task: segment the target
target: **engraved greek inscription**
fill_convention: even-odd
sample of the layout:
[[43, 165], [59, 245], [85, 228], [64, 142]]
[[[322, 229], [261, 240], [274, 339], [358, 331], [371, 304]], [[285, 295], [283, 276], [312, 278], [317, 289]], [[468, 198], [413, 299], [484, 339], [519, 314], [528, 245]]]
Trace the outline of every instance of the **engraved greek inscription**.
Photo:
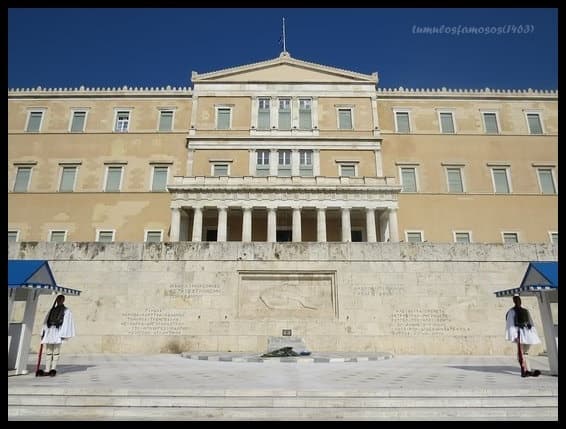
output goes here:
[[391, 317], [392, 334], [400, 336], [434, 336], [457, 335], [464, 335], [468, 333], [470, 329], [469, 327], [459, 327], [454, 325], [451, 320], [443, 309], [405, 309], [394, 311]]
[[393, 296], [402, 294], [406, 290], [402, 284], [388, 283], [387, 285], [365, 286], [359, 286], [353, 287], [353, 294], [356, 296]]
[[219, 284], [199, 284], [193, 283], [184, 285], [180, 284], [171, 284], [165, 294], [165, 295], [170, 296], [182, 298], [187, 298], [197, 296], [205, 296], [209, 295], [216, 296], [220, 296], [222, 292], [221, 285]]
[[120, 325], [126, 330], [128, 335], [181, 335], [186, 328], [185, 326], [182, 326], [183, 312], [177, 311], [163, 311], [159, 309], [146, 308], [143, 312], [126, 312], [122, 313], [122, 321]]

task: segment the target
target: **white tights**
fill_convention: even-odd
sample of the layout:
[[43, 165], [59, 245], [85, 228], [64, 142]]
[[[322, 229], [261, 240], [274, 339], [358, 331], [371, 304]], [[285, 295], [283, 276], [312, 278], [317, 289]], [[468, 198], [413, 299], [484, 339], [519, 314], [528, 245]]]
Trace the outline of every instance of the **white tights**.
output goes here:
[[49, 372], [51, 370], [55, 370], [59, 359], [60, 353], [61, 344], [45, 344], [45, 350], [46, 357], [45, 368], [45, 372]]

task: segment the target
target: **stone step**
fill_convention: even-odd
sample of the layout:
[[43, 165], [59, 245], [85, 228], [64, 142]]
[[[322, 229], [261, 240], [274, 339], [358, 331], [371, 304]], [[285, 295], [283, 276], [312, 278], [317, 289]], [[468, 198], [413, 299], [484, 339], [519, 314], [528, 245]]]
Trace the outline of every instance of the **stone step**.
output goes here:
[[66, 419], [91, 420], [123, 420], [127, 419], [180, 420], [300, 420], [308, 419], [319, 420], [453, 420], [491, 420], [495, 419], [508, 420], [558, 420], [557, 407], [468, 407], [443, 408], [439, 407], [347, 407], [343, 408], [327, 407], [300, 408], [296, 407], [279, 408], [269, 407], [98, 407], [67, 407], [52, 409], [35, 406], [8, 406], [8, 419], [21, 420], [31, 419], [44, 420], [62, 420]]
[[351, 395], [339, 396], [336, 391], [326, 397], [321, 391], [310, 394], [306, 392], [282, 392], [283, 396], [264, 396], [256, 392], [221, 394], [207, 394], [168, 392], [137, 394], [127, 392], [95, 394], [67, 389], [67, 394], [52, 394], [41, 388], [42, 392], [8, 392], [8, 418], [16, 420], [98, 419], [102, 420], [139, 419], [177, 420], [188, 419], [229, 420], [278, 420], [301, 419], [332, 420], [376, 420], [385, 419], [408, 420], [412, 419], [513, 420], [529, 419], [546, 420], [558, 420], [558, 395], [542, 394], [498, 396], [481, 395], [433, 396], [399, 396]]
[[348, 397], [326, 396], [285, 396], [281, 397], [265, 396], [190, 396], [154, 395], [93, 395], [89, 394], [81, 395], [51, 395], [47, 394], [25, 395], [8, 394], [8, 406], [34, 406], [38, 403], [47, 406], [69, 407], [86, 406], [147, 407], [221, 407], [228, 405], [233, 408], [240, 407], [244, 408], [255, 407], [291, 408], [295, 407], [310, 408], [339, 407], [347, 408], [354, 407], [404, 407], [409, 408], [444, 407], [448, 408], [467, 407], [487, 408], [508, 407], [558, 407], [558, 396], [506, 397], [465, 397], [405, 397], [380, 397], [368, 396]]

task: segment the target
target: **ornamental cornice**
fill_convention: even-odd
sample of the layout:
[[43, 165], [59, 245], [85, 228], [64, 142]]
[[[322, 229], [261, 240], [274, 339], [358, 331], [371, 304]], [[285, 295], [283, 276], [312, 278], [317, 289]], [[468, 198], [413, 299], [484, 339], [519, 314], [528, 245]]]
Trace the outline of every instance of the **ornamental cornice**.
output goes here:
[[416, 97], [420, 96], [429, 97], [456, 97], [489, 98], [539, 98], [558, 99], [558, 90], [538, 90], [530, 88], [526, 89], [493, 89], [489, 88], [479, 89], [450, 89], [445, 87], [439, 88], [408, 88], [401, 87], [397, 88], [377, 88], [377, 92], [378, 98], [397, 97]]
[[192, 95], [192, 89], [189, 87], [178, 87], [168, 85], [164, 87], [135, 87], [125, 85], [121, 87], [84, 87], [86, 86], [74, 87], [44, 88], [40, 86], [33, 88], [12, 88], [8, 90], [8, 97], [15, 97], [22, 96], [26, 97], [33, 96], [65, 96], [69, 97], [84, 96], [132, 97], [141, 96], [188, 96]]

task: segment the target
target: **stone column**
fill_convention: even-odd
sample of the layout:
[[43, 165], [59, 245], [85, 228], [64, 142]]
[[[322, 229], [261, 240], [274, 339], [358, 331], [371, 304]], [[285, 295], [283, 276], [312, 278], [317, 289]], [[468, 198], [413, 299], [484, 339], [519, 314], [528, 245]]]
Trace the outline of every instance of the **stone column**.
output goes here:
[[375, 209], [373, 208], [366, 208], [366, 224], [367, 242], [377, 242], [376, 232], [375, 215]]
[[258, 115], [259, 101], [257, 96], [252, 96], [252, 105], [251, 124], [251, 129], [253, 130], [257, 129], [258, 123]]
[[171, 211], [171, 215], [170, 238], [170, 242], [178, 242], [180, 237], [180, 224], [181, 218], [180, 209], [178, 208], [172, 208]]
[[383, 177], [382, 158], [381, 154], [381, 150], [376, 150], [374, 151], [375, 165], [376, 177]]
[[318, 120], [319, 115], [318, 114], [318, 97], [312, 97], [311, 115], [312, 121], [312, 125], [314, 130], [318, 130], [319, 121]]
[[202, 229], [203, 217], [202, 208], [200, 207], [194, 207], [193, 223], [192, 240], [192, 241], [197, 242], [203, 241], [202, 240]]
[[325, 242], [327, 241], [326, 232], [326, 223], [325, 208], [317, 208], [317, 241], [320, 242]]
[[186, 175], [189, 176], [193, 176], [194, 153], [194, 149], [188, 149], [187, 153], [186, 170]]
[[269, 164], [270, 170], [269, 175], [272, 176], [277, 176], [279, 159], [278, 155], [278, 151], [275, 149], [271, 149], [269, 159]]
[[277, 222], [276, 215], [276, 208], [268, 208], [267, 211], [267, 241], [270, 242], [276, 242], [276, 226]]
[[313, 176], [320, 176], [320, 150], [318, 149], [314, 149], [313, 152], [312, 156], [313, 170]]
[[342, 242], [351, 242], [351, 233], [350, 212], [350, 208], [343, 207], [342, 209], [341, 207], [341, 215], [342, 237]]
[[389, 210], [389, 225], [390, 241], [393, 242], [399, 242], [398, 224], [397, 215], [397, 208], [392, 208], [390, 209]]
[[252, 242], [252, 208], [247, 206], [243, 207], [242, 206], [243, 212], [242, 236], [242, 242]]
[[300, 174], [300, 169], [299, 164], [300, 166], [300, 161], [299, 150], [297, 149], [292, 149], [291, 156], [291, 175], [294, 176], [299, 176]]
[[270, 100], [270, 125], [271, 129], [277, 129], [278, 127], [278, 98], [274, 96], [272, 96]]
[[217, 238], [217, 242], [223, 242], [227, 241], [227, 207], [218, 207], [218, 215]]
[[248, 172], [249, 176], [255, 176], [256, 174], [256, 170], [257, 154], [255, 150], [251, 149], [249, 149], [249, 167]]
[[301, 242], [302, 240], [301, 221], [301, 209], [297, 207], [298, 208], [293, 208], [292, 217], [292, 241], [295, 242]]

